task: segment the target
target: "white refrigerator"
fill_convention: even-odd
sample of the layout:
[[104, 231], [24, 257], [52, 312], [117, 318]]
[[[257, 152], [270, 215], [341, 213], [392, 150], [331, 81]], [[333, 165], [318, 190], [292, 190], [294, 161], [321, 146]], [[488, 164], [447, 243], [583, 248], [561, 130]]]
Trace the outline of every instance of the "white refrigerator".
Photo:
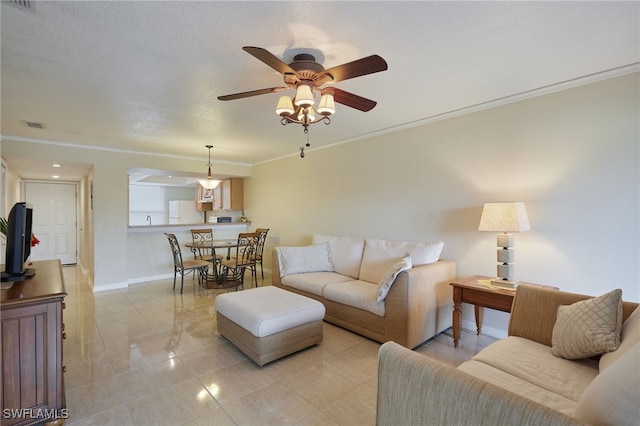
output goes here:
[[195, 201], [169, 201], [169, 224], [204, 224], [204, 217], [203, 212], [196, 210], [196, 205]]

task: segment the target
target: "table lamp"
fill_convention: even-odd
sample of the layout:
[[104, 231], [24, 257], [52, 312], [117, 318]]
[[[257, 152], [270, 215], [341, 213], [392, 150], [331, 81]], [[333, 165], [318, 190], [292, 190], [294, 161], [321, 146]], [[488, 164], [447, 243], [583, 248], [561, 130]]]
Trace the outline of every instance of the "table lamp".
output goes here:
[[485, 203], [483, 209], [479, 226], [479, 231], [503, 232], [497, 235], [497, 273], [498, 277], [492, 280], [493, 285], [509, 288], [515, 288], [518, 282], [514, 280], [514, 237], [513, 233], [529, 231], [530, 227], [524, 203], [522, 202], [497, 202], [493, 203]]

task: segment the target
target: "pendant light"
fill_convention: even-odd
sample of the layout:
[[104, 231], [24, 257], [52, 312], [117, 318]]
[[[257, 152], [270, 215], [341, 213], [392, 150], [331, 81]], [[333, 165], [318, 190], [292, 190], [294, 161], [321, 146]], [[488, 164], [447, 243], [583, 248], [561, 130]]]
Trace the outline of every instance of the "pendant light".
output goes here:
[[211, 145], [206, 145], [206, 148], [208, 148], [209, 155], [207, 179], [201, 179], [198, 181], [203, 188], [208, 189], [213, 189], [217, 187], [221, 181], [221, 180], [212, 179], [211, 166], [212, 166], [211, 161], [210, 151], [213, 146]]

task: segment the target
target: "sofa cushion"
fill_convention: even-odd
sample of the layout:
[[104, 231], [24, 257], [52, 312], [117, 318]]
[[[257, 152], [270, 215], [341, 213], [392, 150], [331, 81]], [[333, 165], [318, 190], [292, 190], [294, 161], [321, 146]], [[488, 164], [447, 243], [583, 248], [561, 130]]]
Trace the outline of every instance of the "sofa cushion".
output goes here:
[[552, 356], [550, 347], [527, 339], [515, 336], [509, 336], [490, 345], [474, 356], [471, 361], [461, 364], [459, 369], [489, 382], [568, 415], [572, 415], [576, 404], [581, 395], [598, 373], [598, 367], [597, 362], [589, 359], [572, 361]]
[[412, 267], [411, 258], [409, 254], [407, 254], [401, 259], [400, 259], [391, 266], [380, 281], [377, 288], [376, 298], [375, 301], [378, 302], [383, 301], [386, 297], [390, 289], [396, 278], [399, 273]]
[[389, 268], [396, 262], [398, 258], [402, 258], [406, 253], [410, 254], [413, 267], [436, 262], [437, 262], [442, 251], [444, 243], [440, 242], [427, 243], [408, 241], [393, 241], [378, 239], [365, 239], [364, 251], [360, 268], [360, 279], [366, 281], [376, 284], [380, 282]]
[[290, 274], [314, 272], [327, 271], [334, 271], [334, 267], [332, 261], [329, 249], [329, 245], [327, 242], [308, 246], [296, 247], [276, 247], [279, 262], [280, 274], [282, 276]]
[[300, 290], [322, 297], [324, 288], [327, 284], [334, 283], [344, 282], [352, 280], [352, 278], [346, 276], [335, 272], [311, 272], [313, 273], [292, 274], [282, 277], [281, 280], [282, 284]]
[[375, 300], [377, 292], [377, 286], [371, 283], [359, 280], [352, 280], [347, 282], [327, 284], [324, 288], [323, 295], [326, 299], [356, 308], [361, 309], [382, 317], [385, 313], [385, 306], [383, 301], [377, 303]]
[[364, 238], [330, 236], [321, 234], [314, 234], [312, 242], [316, 244], [327, 242], [329, 245], [335, 271], [341, 274], [357, 279], [359, 278], [360, 264], [361, 264], [365, 241]]
[[622, 292], [619, 288], [598, 297], [577, 302], [570, 305], [562, 305], [558, 307], [557, 317], [552, 332], [552, 353], [557, 356], [569, 359], [575, 359], [586, 358], [616, 350], [620, 344], [620, 335], [622, 323]]
[[640, 418], [640, 374], [640, 341], [629, 349], [617, 360], [599, 374], [585, 390], [578, 402], [573, 416], [592, 425], [637, 425]]
[[634, 345], [640, 341], [640, 308], [636, 308], [623, 324], [621, 334], [621, 342], [619, 347], [614, 351], [603, 354], [600, 359], [599, 366], [601, 372], [612, 364]]

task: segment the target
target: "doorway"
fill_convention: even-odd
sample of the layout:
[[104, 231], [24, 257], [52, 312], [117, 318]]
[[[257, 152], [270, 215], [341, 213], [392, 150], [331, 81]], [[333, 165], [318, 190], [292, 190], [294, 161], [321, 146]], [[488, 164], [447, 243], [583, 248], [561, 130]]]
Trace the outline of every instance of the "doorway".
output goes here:
[[39, 240], [38, 244], [31, 249], [31, 260], [38, 260], [59, 259], [63, 265], [77, 264], [77, 183], [43, 182], [33, 182], [25, 181], [25, 201], [33, 205], [33, 218], [32, 231], [34, 236]]

